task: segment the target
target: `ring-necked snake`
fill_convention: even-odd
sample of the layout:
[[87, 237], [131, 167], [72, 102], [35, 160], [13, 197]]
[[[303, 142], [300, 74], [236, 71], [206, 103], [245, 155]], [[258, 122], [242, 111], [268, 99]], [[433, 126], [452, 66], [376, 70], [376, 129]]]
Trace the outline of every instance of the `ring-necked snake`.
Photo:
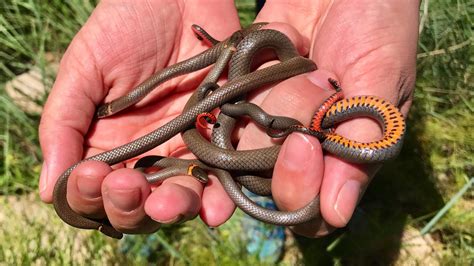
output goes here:
[[[96, 160], [105, 162], [111, 165], [133, 158], [163, 143], [177, 134], [182, 133], [183, 139], [188, 147], [196, 156], [198, 160], [186, 160], [156, 156], [143, 157], [134, 167], [142, 170], [152, 166], [159, 167], [161, 171], [144, 175], [149, 182], [158, 182], [170, 176], [185, 174], [193, 176], [203, 183], [207, 182], [207, 171], [216, 175], [226, 191], [238, 207], [251, 216], [268, 223], [283, 225], [296, 225], [319, 217], [319, 196], [297, 211], [285, 212], [265, 209], [254, 203], [242, 193], [240, 184], [259, 194], [270, 195], [270, 179], [258, 176], [263, 171], [272, 170], [280, 149], [278, 145], [262, 149], [239, 151], [233, 149], [230, 138], [235, 121], [240, 116], [245, 115], [250, 117], [267, 130], [268, 134], [273, 137], [283, 137], [294, 131], [310, 134], [320, 139], [323, 149], [347, 161], [359, 163], [371, 163], [382, 162], [396, 157], [401, 148], [405, 127], [404, 119], [398, 109], [389, 102], [373, 96], [363, 96], [341, 100], [342, 92], [335, 81], [331, 81], [338, 92], [324, 103], [315, 114], [310, 127], [306, 127], [296, 120], [288, 117], [272, 116], [257, 106], [245, 101], [245, 94], [253, 90], [297, 75], [316, 70], [314, 62], [299, 55], [289, 39], [278, 31], [261, 29], [266, 23], [259, 23], [234, 33], [231, 37], [221, 42], [214, 39], [197, 25], [192, 27], [198, 37], [213, 46], [196, 56], [161, 70], [143, 82], [126, 95], [99, 107], [97, 113], [98, 118], [112, 115], [138, 102], [160, 84], [174, 77], [193, 72], [214, 64], [212, 69], [193, 94], [180, 115], [161, 127], [129, 143], [85, 159], [68, 168], [58, 179], [53, 194], [53, 203], [58, 216], [71, 226], [87, 229], [96, 229], [111, 237], [119, 238], [123, 235], [114, 229], [107, 219], [96, 220], [81, 216], [73, 211], [66, 200], [68, 178], [74, 168], [84, 161]], [[344, 138], [331, 130], [339, 123], [360, 116], [372, 117], [382, 125], [384, 134], [381, 140], [368, 143], [361, 143]], [[199, 134], [194, 125], [198, 123], [203, 114], [208, 114], [217, 108], [221, 108], [210, 142]], [[259, 70], [251, 71], [252, 60], [263, 49], [272, 49], [281, 62]], [[229, 65], [229, 81], [220, 87], [215, 83]]]

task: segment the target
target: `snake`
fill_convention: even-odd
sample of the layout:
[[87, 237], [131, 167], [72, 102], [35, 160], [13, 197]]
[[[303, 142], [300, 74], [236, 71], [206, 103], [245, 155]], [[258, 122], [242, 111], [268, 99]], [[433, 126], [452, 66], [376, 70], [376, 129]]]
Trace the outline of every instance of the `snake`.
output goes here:
[[[256, 23], [247, 28], [237, 31], [224, 41], [217, 41], [198, 26], [193, 26], [193, 30], [197, 36], [213, 46], [190, 58], [170, 66], [159, 71], [141, 83], [125, 95], [98, 107], [96, 116], [100, 119], [113, 115], [126, 109], [138, 102], [161, 84], [175, 77], [193, 72], [214, 65], [188, 101], [181, 114], [162, 126], [143, 136], [113, 149], [81, 160], [64, 171], [58, 179], [53, 192], [53, 204], [56, 212], [62, 220], [73, 227], [85, 229], [94, 229], [114, 238], [122, 238], [122, 233], [116, 230], [106, 218], [99, 220], [86, 217], [74, 212], [67, 201], [67, 184], [70, 174], [77, 166], [86, 161], [101, 161], [111, 165], [136, 157], [162, 144], [177, 134], [182, 134], [185, 143], [198, 159], [194, 160], [186, 160], [157, 156], [145, 157], [137, 161], [134, 168], [143, 169], [154, 165], [164, 169], [157, 174], [145, 175], [149, 182], [158, 182], [170, 176], [181, 174], [193, 176], [205, 185], [207, 181], [207, 171], [215, 174], [234, 203], [246, 213], [257, 219], [268, 223], [282, 225], [297, 225], [319, 217], [319, 196], [315, 198], [305, 206], [295, 211], [279, 211], [266, 209], [251, 201], [241, 190], [240, 184], [250, 187], [260, 194], [270, 194], [269, 185], [271, 179], [260, 177], [258, 173], [272, 170], [280, 149], [279, 145], [260, 149], [240, 151], [233, 149], [229, 135], [233, 128], [233, 123], [242, 115], [250, 116], [267, 130], [270, 136], [282, 137], [296, 131], [315, 136], [319, 139], [324, 150], [350, 162], [363, 163], [377, 163], [392, 159], [398, 155], [402, 145], [405, 128], [403, 116], [396, 106], [385, 100], [374, 96], [362, 96], [344, 99], [340, 96], [329, 99], [316, 111], [311, 127], [306, 127], [293, 118], [272, 116], [257, 106], [245, 102], [245, 95], [254, 90], [298, 75], [316, 70], [316, 64], [311, 60], [299, 55], [289, 38], [281, 32], [262, 28], [267, 23]], [[368, 143], [362, 143], [347, 139], [331, 130], [338, 124], [360, 116], [367, 116], [376, 120], [383, 127], [383, 136], [380, 140]], [[217, 108], [222, 108], [218, 120], [219, 127], [212, 138], [212, 142], [207, 141], [195, 128], [196, 120], [200, 115], [211, 112]], [[251, 72], [252, 59], [264, 48], [269, 48], [274, 51], [280, 62]], [[220, 87], [215, 83], [229, 64], [229, 80]], [[232, 176], [239, 172], [245, 172], [237, 176]], [[272, 134], [276, 129], [280, 134]]]

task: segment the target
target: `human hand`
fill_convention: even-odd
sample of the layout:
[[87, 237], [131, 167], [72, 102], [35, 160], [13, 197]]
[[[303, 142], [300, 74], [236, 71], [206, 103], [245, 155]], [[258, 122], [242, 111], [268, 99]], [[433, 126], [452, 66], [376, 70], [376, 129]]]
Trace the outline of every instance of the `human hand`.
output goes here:
[[[129, 142], [164, 124], [180, 113], [192, 91], [198, 84], [203, 72], [174, 79], [139, 103], [137, 107], [107, 119], [93, 120], [96, 107], [102, 102], [118, 98], [160, 69], [191, 57], [208, 48], [196, 39], [190, 28], [193, 23], [199, 24], [220, 38], [224, 38], [240, 28], [238, 17], [233, 3], [228, 1], [213, 2], [201, 1], [160, 0], [137, 3], [125, 0], [119, 1], [104, 0], [100, 2], [90, 18], [73, 40], [63, 57], [58, 75], [43, 112], [39, 131], [44, 163], [40, 180], [40, 196], [43, 201], [50, 203], [57, 178], [65, 169], [82, 159]], [[68, 181], [67, 199], [74, 212], [99, 220], [107, 215], [112, 225], [120, 231], [127, 233], [138, 233], [153, 232], [159, 228], [157, 221], [172, 223], [181, 215], [184, 220], [192, 218], [200, 212], [205, 223], [215, 226], [225, 221], [232, 213], [234, 206], [218, 182], [208, 185], [204, 194], [202, 185], [190, 177], [178, 177], [170, 178], [151, 192], [151, 188], [140, 173], [132, 169], [122, 168], [132, 166], [134, 161], [111, 167], [104, 163], [91, 161], [82, 164], [74, 170]], [[148, 153], [168, 156], [187, 156], [182, 139], [178, 136]]]
[[[284, 81], [265, 94], [259, 95], [253, 100], [270, 114], [291, 116], [305, 123], [309, 123], [311, 115], [322, 101], [334, 92], [327, 80], [330, 76], [339, 81], [347, 98], [359, 95], [374, 95], [388, 100], [398, 106], [406, 116], [410, 106], [415, 79], [416, 51], [418, 32], [418, 1], [311, 1], [268, 1], [255, 21], [278, 22], [287, 23], [301, 33], [300, 43], [306, 43], [310, 58], [316, 62], [319, 70]], [[343, 227], [349, 221], [360, 198], [372, 178], [380, 165], [359, 165], [346, 162], [330, 154], [323, 155], [319, 142], [314, 138], [300, 134], [292, 134], [285, 141], [275, 167], [272, 184], [273, 197], [281, 210], [293, 210], [304, 206], [319, 193], [321, 200], [321, 211], [323, 220], [314, 221], [292, 228], [296, 233], [312, 237], [328, 234], [335, 227]], [[381, 129], [373, 120], [361, 118], [345, 122], [338, 126], [336, 132], [348, 138], [363, 142], [381, 139]], [[243, 134], [239, 143], [239, 149], [251, 149], [265, 146], [271, 143], [262, 131], [250, 123]]]

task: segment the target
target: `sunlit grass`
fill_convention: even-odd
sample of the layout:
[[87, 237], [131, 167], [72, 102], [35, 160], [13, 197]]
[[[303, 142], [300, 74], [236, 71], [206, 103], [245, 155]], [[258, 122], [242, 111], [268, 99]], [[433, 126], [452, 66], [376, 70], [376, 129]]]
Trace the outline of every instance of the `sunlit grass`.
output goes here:
[[[39, 148], [37, 128], [39, 121], [39, 116], [34, 114], [27, 114], [7, 98], [4, 90], [5, 82], [13, 78], [18, 74], [28, 71], [34, 66], [38, 69], [42, 77], [42, 82], [45, 88], [50, 88], [55, 75], [48, 64], [48, 55], [61, 53], [77, 31], [87, 18], [95, 4], [91, 1], [76, 0], [72, 1], [43, 1], [7, 0], [0, 3], [0, 129], [0, 142], [2, 146], [2, 151], [0, 161], [1, 176], [0, 181], [1, 188], [0, 193], [6, 194], [11, 192], [30, 191], [35, 189], [40, 171], [41, 155]], [[35, 100], [44, 102], [46, 95]]]
[[[474, 178], [474, 137], [472, 133], [474, 126], [474, 44], [473, 26], [474, 3], [470, 1], [438, 1], [428, 1], [429, 6], [423, 5], [422, 19], [423, 23], [420, 37], [417, 87], [414, 106], [418, 136], [423, 158], [430, 168], [431, 172], [431, 177], [443, 198], [444, 202], [448, 202], [459, 191]], [[448, 249], [443, 254], [444, 263], [469, 264], [474, 261], [474, 195], [474, 191], [471, 186], [463, 194], [430, 229], [433, 236], [439, 237]], [[443, 210], [440, 205], [439, 210], [431, 215], [440, 214]], [[427, 224], [431, 218], [425, 220]]]
[[41, 203], [35, 196], [10, 196], [0, 199], [0, 207], [2, 211], [0, 215], [0, 255], [0, 264], [13, 265], [49, 265], [53, 264], [60, 265], [76, 263], [84, 265], [94, 263], [107, 264], [123, 262], [125, 257], [117, 253], [117, 243], [103, 237], [97, 232], [75, 230], [56, 218], [54, 212], [51, 207]]

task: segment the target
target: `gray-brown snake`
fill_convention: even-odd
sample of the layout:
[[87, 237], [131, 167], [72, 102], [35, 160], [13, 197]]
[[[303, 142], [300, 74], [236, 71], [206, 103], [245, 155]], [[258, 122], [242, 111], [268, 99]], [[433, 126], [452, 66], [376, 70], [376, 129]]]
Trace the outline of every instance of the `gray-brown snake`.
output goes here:
[[[230, 37], [198, 55], [160, 71], [139, 85], [128, 94], [98, 108], [97, 117], [104, 117], [123, 110], [139, 101], [160, 84], [176, 76], [190, 73], [216, 63], [211, 73], [201, 85], [207, 82], [215, 82], [230, 58], [229, 81], [209, 94], [194, 93], [181, 114], [163, 126], [129, 143], [85, 159], [68, 168], [58, 179], [54, 190], [53, 201], [55, 209], [59, 217], [72, 226], [87, 229], [96, 229], [111, 237], [120, 238], [122, 234], [114, 229], [107, 220], [100, 221], [81, 216], [73, 211], [66, 200], [68, 178], [74, 168], [84, 161], [97, 160], [112, 165], [137, 156], [163, 143], [177, 134], [182, 133], [184, 141], [199, 160], [190, 161], [157, 157], [144, 158], [138, 161], [136, 167], [142, 168], [154, 165], [164, 168], [173, 167], [188, 167], [192, 164], [217, 175], [230, 197], [238, 207], [257, 219], [270, 223], [284, 225], [293, 225], [303, 223], [319, 216], [319, 198], [317, 197], [306, 206], [298, 210], [290, 212], [271, 211], [256, 205], [243, 194], [229, 172], [234, 170], [257, 171], [273, 169], [280, 146], [275, 146], [259, 150], [239, 151], [233, 150], [225, 132], [223, 137], [216, 137], [213, 144], [204, 139], [192, 126], [200, 114], [210, 112], [214, 109], [233, 102], [252, 90], [304, 73], [315, 70], [316, 66], [312, 61], [300, 56], [287, 37], [279, 32], [271, 30], [259, 30], [263, 24], [256, 24], [250, 28], [236, 32]], [[318, 133], [324, 149], [347, 160], [357, 162], [381, 162], [395, 157], [400, 150], [405, 127], [403, 119], [397, 108], [385, 101], [369, 96], [340, 101], [328, 108], [322, 124], [323, 128], [331, 128], [337, 123], [360, 115], [375, 117], [384, 127], [384, 138], [379, 141], [366, 144], [348, 140], [332, 132], [326, 134]], [[273, 48], [281, 62], [266, 68], [250, 72], [251, 61], [262, 48]], [[263, 115], [263, 123], [275, 129], [293, 128], [298, 129], [303, 127], [290, 118], [282, 118], [282, 125], [277, 126], [279, 118], [269, 116], [263, 112], [255, 112]], [[233, 127], [232, 122], [225, 122], [229, 117], [219, 121], [224, 131], [229, 132]], [[256, 181], [258, 187], [262, 182]], [[269, 187], [267, 182], [263, 186]]]

